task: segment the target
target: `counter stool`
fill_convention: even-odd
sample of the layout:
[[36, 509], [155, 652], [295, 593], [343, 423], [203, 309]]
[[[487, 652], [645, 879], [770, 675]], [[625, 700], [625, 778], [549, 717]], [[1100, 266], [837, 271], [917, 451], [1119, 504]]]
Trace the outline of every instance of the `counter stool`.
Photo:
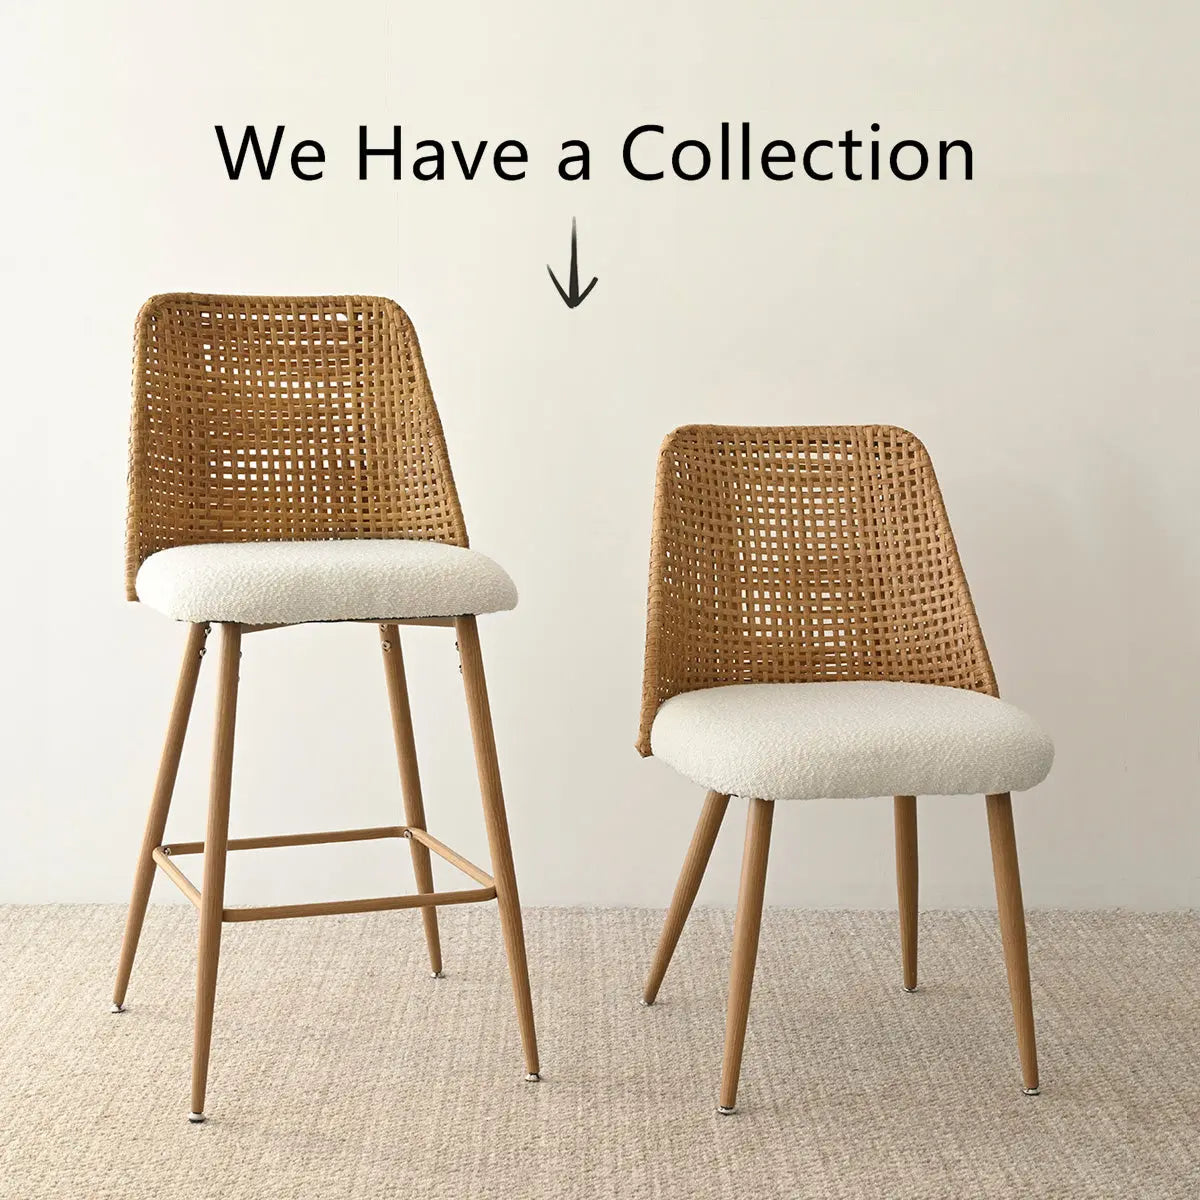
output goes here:
[[[188, 625], [185, 653], [136, 871], [113, 997], [112, 1011], [121, 1013], [156, 867], [200, 910], [190, 1122], [203, 1122], [222, 925], [231, 922], [414, 908], [422, 911], [432, 975], [442, 977], [437, 906], [497, 900], [529, 1081], [538, 1081], [539, 1063], [520, 907], [475, 616], [514, 608], [517, 591], [503, 568], [469, 547], [447, 451], [414, 329], [405, 313], [390, 300], [365, 297], [253, 297], [176, 294], [153, 297], [141, 310], [136, 327], [127, 550], [127, 596]], [[228, 830], [239, 663], [243, 635], [304, 622], [377, 623], [404, 800], [404, 825], [229, 839]], [[494, 878], [427, 833], [401, 648], [401, 625], [452, 627], [457, 637]], [[409, 842], [417, 890], [414, 894], [307, 904], [227, 907], [224, 891], [227, 851], [396, 837]], [[207, 636], [214, 624], [220, 628], [217, 707], [207, 828], [204, 841], [163, 844], [165, 826]], [[434, 891], [431, 851], [469, 877], [469, 889]], [[203, 876], [198, 890], [180, 870], [179, 858], [203, 852]]]
[[1037, 1094], [1039, 1085], [1024, 917], [1010, 794], [1039, 784], [1052, 766], [1053, 744], [1027, 715], [1001, 700], [929, 457], [917, 437], [892, 427], [773, 428], [689, 426], [669, 435], [659, 457], [653, 527], [643, 697], [638, 750], [658, 757], [708, 791], [644, 989], [643, 1003], [653, 1005], [702, 878], [731, 795], [749, 798], [749, 813], [736, 917], [718, 1112], [734, 1113], [757, 952], [774, 805], [778, 800], [894, 796], [903, 987], [911, 993], [917, 986], [917, 795], [985, 794], [1000, 921], [1025, 1094]]

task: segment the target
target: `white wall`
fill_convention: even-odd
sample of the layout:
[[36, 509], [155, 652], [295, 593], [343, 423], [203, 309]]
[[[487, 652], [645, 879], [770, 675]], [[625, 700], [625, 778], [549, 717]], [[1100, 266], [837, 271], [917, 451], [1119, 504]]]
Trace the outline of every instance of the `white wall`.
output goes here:
[[[660, 437], [679, 422], [811, 423], [889, 421], [917, 430], [933, 453], [1005, 695], [1043, 720], [1060, 747], [1051, 779], [1016, 805], [1028, 902], [1038, 905], [1169, 907], [1200, 904], [1197, 774], [1197, 256], [1193, 5], [912, 3], [906, 4], [367, 4], [211, 2], [193, 5], [57, 2], [5, 5], [0, 34], [4, 123], [1, 484], [6, 523], [2, 900], [124, 900], [181, 647], [183, 630], [121, 599], [129, 340], [138, 303], [157, 291], [364, 292], [396, 296], [420, 330], [475, 545], [507, 564], [523, 592], [519, 610], [482, 623], [523, 898], [530, 903], [664, 904], [697, 811], [697, 789], [634, 752], [653, 465]], [[234, 803], [234, 831], [274, 832], [390, 822], [400, 811], [374, 631], [370, 627], [265, 633], [246, 642]], [[968, 137], [976, 150], [974, 183], [635, 183], [619, 166], [623, 134], [644, 121], [711, 140], [721, 120], [746, 120], [764, 135], [804, 141], [879, 120], [885, 137]], [[790, 805], [778, 815], [769, 899], [796, 905], [883, 906], [893, 903], [889, 802]], [[440, 631], [414, 631], [407, 649], [432, 830], [486, 862], [453, 647]], [[533, 159], [524, 183], [356, 181], [358, 124], [436, 138], [522, 138]], [[402, 848], [380, 845], [242, 855], [230, 877], [234, 901], [366, 893], [392, 887]], [[922, 883], [928, 905], [988, 904], [992, 889], [981, 800], [924, 801]], [[211, 126], [253, 121], [324, 141], [331, 160], [324, 181], [227, 182]], [[203, 688], [172, 821], [173, 837], [201, 835], [211, 692]], [[563, 307], [544, 270], [565, 271], [570, 217], [578, 215], [583, 269], [601, 282], [578, 312]], [[741, 836], [727, 829], [701, 900], [732, 902]], [[563, 184], [553, 170], [560, 140], [585, 137], [596, 155], [590, 183]]]

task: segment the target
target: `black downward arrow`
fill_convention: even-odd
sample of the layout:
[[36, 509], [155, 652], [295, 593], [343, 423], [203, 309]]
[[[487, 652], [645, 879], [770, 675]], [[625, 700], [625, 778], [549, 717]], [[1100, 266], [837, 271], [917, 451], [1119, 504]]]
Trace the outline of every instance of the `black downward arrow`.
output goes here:
[[547, 265], [548, 272], [563, 302], [571, 309], [579, 306], [588, 296], [598, 280], [595, 276], [581, 293], [579, 289], [579, 281], [576, 228], [576, 223], [573, 217], [571, 239], [571, 256], [569, 278], [569, 288], [565, 290], [559, 282], [552, 269]]

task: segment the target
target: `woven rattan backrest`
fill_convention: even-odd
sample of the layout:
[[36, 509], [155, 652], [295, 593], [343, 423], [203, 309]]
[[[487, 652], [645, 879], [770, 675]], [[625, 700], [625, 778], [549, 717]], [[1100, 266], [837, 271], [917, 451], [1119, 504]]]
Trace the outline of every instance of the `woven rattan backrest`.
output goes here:
[[774, 428], [687, 426], [666, 437], [659, 458], [652, 542], [643, 698], [638, 749], [648, 755], [650, 728], [660, 704], [678, 693], [734, 683], [893, 680], [946, 685], [996, 694], [995, 680], [928, 453], [915, 435], [887, 426]]
[[393, 301], [368, 297], [258, 297], [175, 294], [155, 296], [140, 310], [136, 329], [130, 458], [126, 593], [133, 600], [136, 570], [148, 555], [172, 546], [198, 543], [353, 538], [410, 538], [466, 546], [467, 538], [441, 427], [412, 323]]

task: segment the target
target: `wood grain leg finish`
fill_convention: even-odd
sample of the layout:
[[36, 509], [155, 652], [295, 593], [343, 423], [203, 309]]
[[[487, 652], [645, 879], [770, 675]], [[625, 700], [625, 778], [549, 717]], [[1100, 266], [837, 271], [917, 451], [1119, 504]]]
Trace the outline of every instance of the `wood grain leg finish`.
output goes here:
[[190, 1119], [194, 1124], [203, 1121], [222, 924], [234, 741], [242, 628], [236, 624], [222, 624], [216, 717], [201, 892]]
[[156, 869], [152, 854], [163, 840], [208, 631], [206, 624], [192, 624], [189, 630], [151, 803], [138, 856], [113, 995], [112, 1012], [122, 1012]]
[[896, 867], [903, 985], [905, 992], [914, 992], [917, 987], [918, 936], [918, 845], [916, 796], [895, 796], [894, 801]]
[[760, 931], [774, 806], [772, 801], [753, 799], [750, 803], [736, 916], [726, 1023], [725, 1043], [718, 1111], [724, 1115], [731, 1115], [735, 1109]]
[[527, 1081], [538, 1081], [540, 1069], [521, 913], [514, 866], [476, 620], [474, 616], [456, 618], [455, 624], [492, 865], [492, 871], [524, 1051]]
[[707, 796], [668, 909], [652, 965], [644, 986], [643, 1004], [653, 1005], [694, 902], [729, 803], [729, 797], [711, 790]]
[[[390, 707], [393, 733], [400, 774], [406, 826], [425, 830], [426, 821], [399, 630], [396, 624], [383, 624], [379, 628]], [[431, 893], [434, 889], [430, 850], [416, 839], [408, 838], [417, 893]], [[443, 968], [437, 912], [433, 906], [421, 910], [432, 975], [441, 978]]]
[[1024, 910], [1010, 794], [988, 795], [986, 803], [1000, 924], [1025, 1094], [1038, 1095], [1039, 1079]]

